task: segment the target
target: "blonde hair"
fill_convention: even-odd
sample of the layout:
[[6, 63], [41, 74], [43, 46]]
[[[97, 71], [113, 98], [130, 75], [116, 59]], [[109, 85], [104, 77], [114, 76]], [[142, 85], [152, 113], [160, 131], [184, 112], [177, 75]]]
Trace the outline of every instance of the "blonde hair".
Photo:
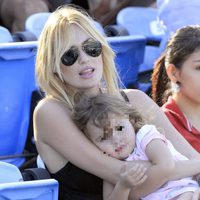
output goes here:
[[86, 14], [83, 10], [75, 8], [68, 5], [61, 7], [51, 14], [40, 36], [38, 43], [38, 49], [36, 59], [36, 75], [38, 83], [41, 88], [45, 93], [46, 97], [52, 97], [64, 103], [71, 108], [73, 107], [73, 94], [68, 85], [64, 81], [60, 70], [61, 58], [65, 51], [70, 48], [70, 43], [72, 34], [73, 34], [70, 30], [70, 24], [76, 24], [83, 30], [91, 37], [101, 42], [103, 49], [102, 48], [103, 72], [103, 76], [100, 85], [101, 88], [105, 84], [108, 93], [113, 94], [119, 94], [119, 89], [118, 85], [119, 81], [119, 77], [116, 70], [114, 60], [115, 55], [105, 39], [98, 31], [95, 27], [94, 29], [93, 19]]

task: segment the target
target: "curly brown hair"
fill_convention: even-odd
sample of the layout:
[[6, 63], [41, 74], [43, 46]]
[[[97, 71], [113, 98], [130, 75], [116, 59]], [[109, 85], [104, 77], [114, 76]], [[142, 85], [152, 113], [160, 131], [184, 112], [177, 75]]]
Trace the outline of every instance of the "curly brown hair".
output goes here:
[[106, 93], [101, 93], [95, 96], [89, 96], [83, 93], [77, 93], [75, 96], [75, 104], [72, 113], [72, 118], [77, 125], [83, 131], [89, 121], [93, 121], [92, 122], [96, 127], [104, 128], [106, 124], [108, 124], [110, 120], [109, 118], [109, 114], [115, 114], [123, 116], [129, 116], [129, 119], [134, 128], [136, 133], [143, 125], [144, 125], [146, 121], [142, 115], [131, 105], [128, 103], [124, 101], [124, 99], [117, 96]]

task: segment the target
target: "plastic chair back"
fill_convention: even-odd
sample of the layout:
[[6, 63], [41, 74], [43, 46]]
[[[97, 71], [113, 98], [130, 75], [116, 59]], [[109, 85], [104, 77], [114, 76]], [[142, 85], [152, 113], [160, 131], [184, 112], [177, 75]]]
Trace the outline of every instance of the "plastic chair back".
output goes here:
[[159, 25], [157, 18], [157, 10], [156, 8], [146, 7], [126, 7], [119, 11], [119, 12], [116, 19], [117, 23], [118, 24], [125, 27], [128, 31], [130, 35], [142, 35], [146, 36], [148, 40], [159, 41], [161, 41], [164, 32], [160, 26]]
[[146, 38], [142, 36], [122, 36], [118, 37], [107, 37], [107, 40], [112, 48], [116, 54], [116, 61], [115, 59], [117, 69], [119, 73], [121, 80], [125, 87], [130, 88], [137, 87], [137, 83], [138, 71], [141, 63], [142, 64], [143, 63], [144, 55], [145, 50]]
[[97, 21], [93, 21], [94, 26], [96, 27], [103, 36], [106, 36], [103, 26], [98, 22]]
[[16, 182], [23, 181], [23, 178], [21, 173], [18, 168], [14, 165], [4, 162], [1, 162], [0, 160], [0, 185], [1, 183], [5, 183]]
[[158, 18], [163, 26], [163, 27], [167, 34], [169, 34], [173, 33], [178, 29], [184, 26], [191, 25], [195, 25], [200, 24], [200, 11], [199, 13], [200, 7], [200, 1], [198, 0], [189, 0], [191, 1], [185, 0], [161, 0], [157, 0], [158, 14]]
[[12, 155], [15, 157], [3, 160], [4, 161], [16, 165], [18, 168], [24, 161], [23, 157], [14, 156], [17, 154], [22, 154], [26, 141], [30, 115], [30, 107], [31, 97], [32, 91], [36, 89], [34, 70], [35, 68], [35, 55], [37, 46], [36, 42], [21, 42], [15, 43], [0, 44], [0, 86], [1, 84], [0, 93], [0, 134], [0, 158], [8, 155]]
[[0, 26], [0, 43], [3, 43], [12, 42], [13, 40], [12, 36], [8, 29], [7, 29], [4, 27]]
[[39, 154], [38, 153], [37, 160], [37, 167], [40, 168], [46, 169], [44, 162]]
[[14, 165], [8, 163], [2, 162], [0, 162], [0, 200], [23, 200], [27, 199], [32, 200], [57, 200], [58, 198], [58, 183], [56, 180], [52, 179], [37, 180], [29, 181], [23, 181], [23, 178], [21, 173], [18, 168]]
[[156, 8], [146, 7], [126, 7], [119, 12], [117, 16], [117, 24], [118, 24], [125, 27], [128, 31], [130, 35], [134, 35], [138, 34], [143, 35], [147, 38], [147, 43], [145, 49], [144, 63], [140, 66], [139, 72], [142, 73], [153, 69], [153, 65], [155, 61], [159, 56], [161, 53], [161, 49], [159, 48], [159, 44], [164, 36], [165, 33], [162, 26], [157, 18], [157, 10]]
[[[26, 31], [28, 31], [35, 35], [37, 39], [38, 39], [41, 33], [44, 26], [48, 19], [51, 14], [52, 13], [46, 12], [42, 13], [37, 13], [32, 15], [28, 17], [25, 23], [25, 27]], [[95, 21], [93, 21], [94, 27], [95, 25], [98, 30], [99, 30], [101, 34], [105, 36], [105, 34], [104, 30], [102, 26], [99, 22]]]
[[40, 13], [36, 13], [32, 15], [30, 15], [27, 19], [25, 23], [25, 27], [26, 31], [28, 31], [34, 34], [36, 37], [38, 39], [46, 22], [51, 14], [50, 12], [42, 12]]
[[8, 183], [0, 184], [0, 200], [26, 200], [24, 199], [33, 200], [57, 200], [58, 198], [58, 183], [56, 180], [52, 179], [47, 179], [45, 180], [40, 180], [30, 181], [20, 182]]

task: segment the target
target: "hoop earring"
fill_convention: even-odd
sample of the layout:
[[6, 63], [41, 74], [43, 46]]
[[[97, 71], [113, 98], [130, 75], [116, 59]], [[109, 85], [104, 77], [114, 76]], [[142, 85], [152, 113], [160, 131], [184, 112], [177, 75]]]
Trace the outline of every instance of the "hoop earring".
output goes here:
[[177, 81], [176, 83], [172, 82], [171, 83], [171, 88], [173, 93], [178, 93], [180, 90], [179, 82]]

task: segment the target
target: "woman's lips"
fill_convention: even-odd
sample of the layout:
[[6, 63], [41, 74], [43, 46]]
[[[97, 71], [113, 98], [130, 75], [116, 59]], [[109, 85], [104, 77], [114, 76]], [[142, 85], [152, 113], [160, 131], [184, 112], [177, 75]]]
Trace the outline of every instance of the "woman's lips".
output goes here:
[[81, 78], [86, 78], [87, 79], [92, 77], [93, 75], [93, 71], [94, 73], [95, 69], [91, 67], [87, 68], [86, 68], [80, 71], [79, 76], [80, 74]]

